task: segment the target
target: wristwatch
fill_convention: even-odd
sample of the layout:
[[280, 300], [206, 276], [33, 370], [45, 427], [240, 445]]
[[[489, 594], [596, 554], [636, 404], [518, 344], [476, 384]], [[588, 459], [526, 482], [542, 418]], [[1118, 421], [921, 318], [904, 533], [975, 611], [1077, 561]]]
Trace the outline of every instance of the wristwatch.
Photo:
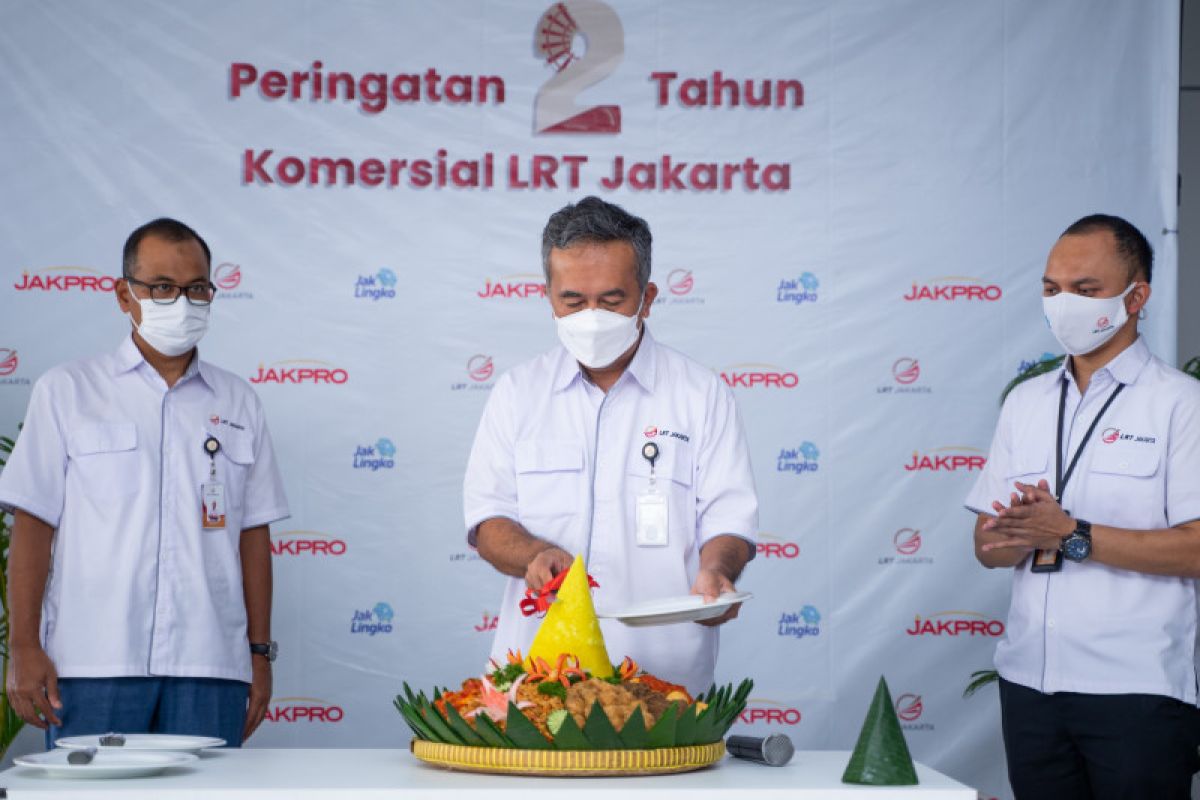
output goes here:
[[269, 662], [274, 662], [278, 654], [278, 643], [272, 640], [266, 643], [249, 643], [250, 651], [252, 655], [261, 655], [266, 657]]
[[1073, 532], [1063, 539], [1061, 549], [1065, 558], [1075, 562], [1083, 562], [1091, 556], [1092, 548], [1091, 523], [1081, 519], [1075, 519], [1076, 526]]

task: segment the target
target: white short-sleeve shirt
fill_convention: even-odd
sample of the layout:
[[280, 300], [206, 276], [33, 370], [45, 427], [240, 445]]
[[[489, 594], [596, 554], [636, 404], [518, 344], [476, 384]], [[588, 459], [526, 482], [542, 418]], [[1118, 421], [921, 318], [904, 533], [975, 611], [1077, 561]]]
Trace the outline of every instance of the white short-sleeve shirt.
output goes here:
[[[519, 521], [531, 534], [588, 559], [588, 572], [600, 583], [592, 596], [598, 609], [613, 609], [646, 600], [688, 594], [699, 569], [699, 548], [717, 535], [730, 534], [746, 539], [752, 555], [757, 531], [757, 498], [743, 429], [732, 394], [713, 371], [656, 342], [647, 331], [628, 369], [606, 394], [586, 379], [575, 360], [561, 347], [511, 370], [497, 381], [480, 422], [464, 481], [465, 517], [471, 543], [476, 526], [489, 518], [506, 517]], [[611, 620], [601, 620], [609, 655], [616, 662], [628, 654], [647, 670], [699, 692], [712, 684], [718, 644], [718, 630], [690, 622], [653, 628], [632, 628]], [[650, 481], [650, 465], [641, 454], [647, 441], [659, 446], [654, 472], [659, 489], [669, 495], [669, 533], [666, 547], [643, 547], [636, 544], [635, 501]], [[507, 579], [492, 656], [501, 661], [508, 649], [527, 651], [541, 620], [523, 616], [518, 607], [526, 588], [522, 578]]]
[[[251, 680], [239, 543], [241, 531], [286, 518], [288, 510], [261, 404], [246, 381], [198, 359], [170, 390], [128, 337], [115, 352], [52, 368], [35, 383], [22, 433], [0, 478], [0, 506], [23, 510], [55, 527], [51, 570], [42, 608], [42, 642], [61, 677], [170, 676]], [[202, 530], [201, 485], [210, 480], [210, 459], [203, 447], [209, 435], [219, 440], [215, 477], [224, 487], [227, 517], [224, 530]]]
[[[990, 514], [993, 499], [1008, 504], [1014, 481], [1033, 484], [1045, 478], [1054, 491], [1057, 420], [1062, 381], [1067, 381], [1063, 458], [1064, 472], [1091, 423], [1118, 383], [1126, 384], [1095, 428], [1066, 487], [1061, 504], [1071, 515], [1101, 525], [1137, 530], [1163, 529], [1200, 518], [1200, 383], [1152, 356], [1141, 337], [1094, 374], [1082, 398], [1072, 377], [1064, 367], [1015, 387], [1002, 408], [987, 464], [965, 503], [969, 510]], [[1012, 597], [1006, 633], [996, 649], [996, 668], [1005, 679], [1048, 693], [1064, 691], [1098, 694], [1141, 693], [1167, 696], [1196, 703], [1197, 592], [1195, 579], [1147, 575], [1094, 562], [1065, 562], [1059, 573], [1031, 573], [1028, 557], [1013, 569]]]

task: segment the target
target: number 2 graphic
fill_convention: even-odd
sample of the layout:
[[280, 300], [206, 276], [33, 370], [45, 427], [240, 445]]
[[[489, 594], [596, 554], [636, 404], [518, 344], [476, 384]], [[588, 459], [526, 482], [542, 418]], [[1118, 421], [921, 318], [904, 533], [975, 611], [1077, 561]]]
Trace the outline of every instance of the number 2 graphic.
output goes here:
[[[615, 134], [621, 131], [621, 111], [618, 105], [577, 106], [575, 100], [582, 91], [609, 76], [619, 65], [624, 53], [623, 30], [619, 17], [607, 4], [598, 0], [564, 0], [551, 5], [539, 19], [535, 36], [535, 54], [556, 68], [556, 72], [539, 90], [534, 106], [535, 132], [541, 134], [573, 133]], [[586, 51], [582, 58], [576, 56], [571, 47], [577, 34], [586, 41]]]

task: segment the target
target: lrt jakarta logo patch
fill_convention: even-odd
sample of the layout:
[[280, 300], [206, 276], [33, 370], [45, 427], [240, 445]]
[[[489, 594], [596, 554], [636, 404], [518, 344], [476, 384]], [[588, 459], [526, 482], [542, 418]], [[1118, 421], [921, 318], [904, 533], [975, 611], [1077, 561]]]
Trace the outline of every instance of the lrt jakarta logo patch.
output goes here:
[[1111, 444], [1119, 441], [1146, 444], [1152, 444], [1156, 442], [1156, 436], [1125, 433], [1119, 428], [1111, 427], [1105, 429], [1101, 436], [1101, 441], [1106, 444]]

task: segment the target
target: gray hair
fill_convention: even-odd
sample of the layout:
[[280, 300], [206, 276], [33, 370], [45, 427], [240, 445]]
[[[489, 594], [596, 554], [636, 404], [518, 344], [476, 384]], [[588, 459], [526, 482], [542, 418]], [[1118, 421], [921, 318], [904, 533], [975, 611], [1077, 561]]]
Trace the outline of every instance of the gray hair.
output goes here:
[[542, 239], [542, 259], [547, 285], [550, 281], [550, 254], [552, 249], [566, 249], [577, 244], [625, 241], [632, 246], [635, 256], [639, 289], [644, 290], [650, 281], [652, 233], [644, 219], [630, 214], [620, 207], [592, 195], [574, 204], [569, 204], [553, 214], [544, 228]]

